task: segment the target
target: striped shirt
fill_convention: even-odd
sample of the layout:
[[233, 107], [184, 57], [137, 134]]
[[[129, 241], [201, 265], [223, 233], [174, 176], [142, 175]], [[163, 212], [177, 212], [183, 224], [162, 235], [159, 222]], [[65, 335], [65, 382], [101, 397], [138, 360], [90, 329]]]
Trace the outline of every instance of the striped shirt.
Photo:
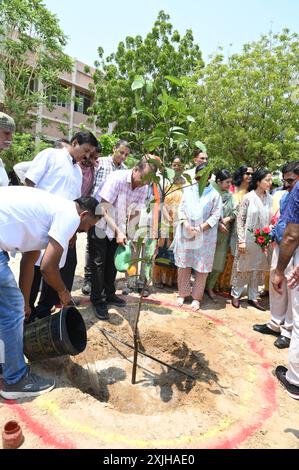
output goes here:
[[[142, 209], [146, 199], [148, 191], [148, 186], [146, 185], [132, 189], [132, 170], [125, 170], [123, 171], [117, 171], [110, 175], [105, 182], [100, 192], [100, 197], [111, 205], [109, 211], [111, 218], [112, 216], [118, 228], [126, 235], [127, 221], [131, 214]], [[115, 237], [114, 231], [108, 226], [105, 228], [106, 236], [110, 239]]]
[[117, 170], [127, 170], [126, 164], [122, 163], [118, 166], [116, 166], [111, 155], [107, 157], [99, 158], [98, 160], [98, 164], [95, 176], [95, 184], [92, 192], [92, 196], [99, 200], [100, 198], [99, 194], [104, 183], [109, 175], [113, 172]]

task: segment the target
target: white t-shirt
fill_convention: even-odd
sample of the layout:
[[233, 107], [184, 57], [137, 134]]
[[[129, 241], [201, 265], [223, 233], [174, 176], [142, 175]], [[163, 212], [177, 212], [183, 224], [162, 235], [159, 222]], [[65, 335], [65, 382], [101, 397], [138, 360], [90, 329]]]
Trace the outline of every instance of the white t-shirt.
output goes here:
[[80, 218], [77, 211], [75, 202], [67, 200], [58, 196], [49, 194], [44, 191], [34, 188], [15, 186], [0, 187], [0, 250], [25, 252], [45, 249], [49, 241], [49, 236], [57, 241], [64, 250], [65, 254], [68, 249], [69, 241], [77, 230], [80, 223]]
[[4, 164], [1, 158], [0, 159], [0, 187], [3, 186], [8, 186], [9, 183], [9, 179], [5, 169]]
[[31, 163], [25, 177], [35, 183], [37, 188], [70, 200], [75, 200], [81, 196], [82, 178], [82, 172], [79, 165], [73, 163], [73, 160], [66, 148], [58, 149], [49, 148], [39, 153]]
[[20, 162], [14, 165], [13, 170], [14, 168], [14, 171], [18, 177], [22, 184], [26, 184], [25, 183], [26, 174], [30, 167], [32, 163], [32, 161], [23, 161], [25, 162]]

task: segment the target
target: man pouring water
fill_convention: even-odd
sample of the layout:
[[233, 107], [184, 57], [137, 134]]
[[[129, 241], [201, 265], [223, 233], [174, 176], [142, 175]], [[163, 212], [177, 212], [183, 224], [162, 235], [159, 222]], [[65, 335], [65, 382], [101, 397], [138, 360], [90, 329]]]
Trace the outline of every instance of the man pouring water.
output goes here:
[[[54, 380], [40, 377], [30, 372], [25, 362], [23, 352], [23, 336], [24, 312], [29, 313], [29, 299], [35, 263], [40, 254], [40, 250], [45, 250], [41, 263], [41, 269], [43, 277], [47, 283], [57, 291], [62, 304], [67, 305], [71, 300], [71, 294], [66, 288], [60, 276], [59, 264], [62, 257], [66, 255], [70, 239], [77, 232], [86, 232], [99, 221], [98, 203], [94, 198], [84, 197], [71, 201], [59, 197], [38, 189], [9, 186], [0, 188], [0, 359], [3, 371], [3, 381], [0, 394], [4, 399], [14, 399], [37, 396], [53, 389], [55, 385]], [[17, 251], [23, 253], [20, 268], [19, 288], [8, 264], [9, 258], [8, 253]]]

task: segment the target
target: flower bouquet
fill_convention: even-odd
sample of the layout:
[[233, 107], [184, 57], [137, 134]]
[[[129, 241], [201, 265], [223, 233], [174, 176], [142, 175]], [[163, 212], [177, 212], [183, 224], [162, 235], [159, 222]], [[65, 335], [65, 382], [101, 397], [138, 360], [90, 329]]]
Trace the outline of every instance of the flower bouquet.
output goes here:
[[268, 248], [272, 241], [271, 232], [271, 228], [269, 227], [264, 227], [264, 228], [253, 231], [255, 238], [255, 243], [259, 245], [264, 252], [266, 253]]

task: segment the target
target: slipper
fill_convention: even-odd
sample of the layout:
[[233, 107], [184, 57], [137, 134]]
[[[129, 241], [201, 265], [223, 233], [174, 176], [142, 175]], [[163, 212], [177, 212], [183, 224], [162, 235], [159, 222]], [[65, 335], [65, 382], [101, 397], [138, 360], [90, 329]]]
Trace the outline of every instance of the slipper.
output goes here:
[[191, 307], [193, 311], [197, 311], [200, 310], [200, 302], [197, 300], [193, 300], [191, 304]]
[[182, 307], [184, 303], [185, 299], [184, 297], [178, 297], [177, 300], [177, 305], [178, 307]]

